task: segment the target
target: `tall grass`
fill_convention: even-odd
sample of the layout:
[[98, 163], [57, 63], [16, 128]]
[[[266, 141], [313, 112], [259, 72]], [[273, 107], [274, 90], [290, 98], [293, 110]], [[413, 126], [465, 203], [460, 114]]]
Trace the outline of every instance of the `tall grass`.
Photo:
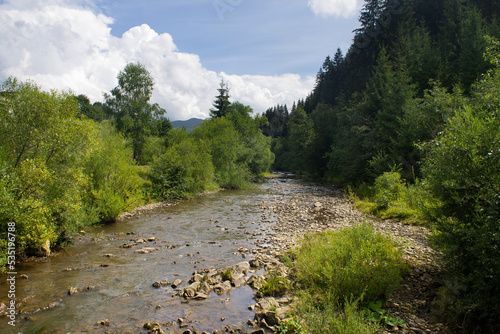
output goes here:
[[359, 308], [359, 300], [346, 300], [342, 309], [332, 303], [328, 303], [321, 308], [310, 308], [308, 311], [304, 312], [304, 317], [307, 324], [308, 333], [315, 334], [374, 334], [379, 332], [381, 326], [367, 319], [364, 313]]
[[364, 296], [365, 300], [377, 300], [384, 296], [399, 284], [407, 266], [397, 245], [387, 237], [375, 231], [373, 227], [367, 224], [362, 224], [355, 227], [334, 231], [328, 231], [308, 236], [296, 252], [296, 258], [293, 264], [294, 272], [299, 282], [308, 290], [331, 302], [342, 303], [351, 297], [360, 298]]
[[388, 296], [392, 290], [398, 286], [408, 269], [408, 265], [404, 260], [397, 244], [375, 230], [371, 225], [365, 223], [357, 226], [336, 231], [327, 231], [307, 236], [299, 247], [291, 252], [289, 264], [292, 269], [292, 278], [298, 283], [300, 300], [299, 315], [307, 322], [307, 328], [310, 333], [376, 333], [379, 326], [368, 319], [360, 309], [359, 304], [382, 299]]

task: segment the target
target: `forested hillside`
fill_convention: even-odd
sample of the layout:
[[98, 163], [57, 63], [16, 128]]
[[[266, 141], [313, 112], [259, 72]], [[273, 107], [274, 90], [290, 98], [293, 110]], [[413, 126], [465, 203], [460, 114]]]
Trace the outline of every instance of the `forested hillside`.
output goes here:
[[429, 1], [367, 0], [360, 16], [361, 27], [356, 30], [353, 43], [345, 56], [339, 48], [333, 57], [327, 56], [318, 73], [315, 88], [307, 98], [294, 104], [289, 112], [286, 106], [277, 106], [265, 112], [270, 124], [262, 128], [264, 133], [273, 138], [272, 147], [276, 157], [275, 168], [300, 173], [350, 186], [370, 201], [362, 202], [366, 209], [387, 218], [398, 218], [426, 224], [434, 230], [434, 245], [443, 252], [446, 265], [445, 291], [440, 296], [447, 300], [446, 318], [465, 330], [480, 329], [484, 332], [494, 332], [500, 315], [500, 150], [499, 98], [500, 94], [500, 1], [446, 0]]
[[[380, 1], [367, 1], [360, 17], [361, 27], [356, 30], [353, 44], [345, 56], [340, 49], [331, 57], [326, 58], [317, 75], [316, 85], [312, 93], [304, 100], [297, 102], [288, 113], [285, 106], [277, 106], [265, 112], [271, 126], [264, 131], [274, 137], [274, 151], [278, 156], [276, 167], [280, 169], [298, 171], [344, 183], [353, 183], [372, 180], [383, 172], [399, 165], [405, 177], [420, 176], [421, 151], [414, 143], [426, 141], [432, 138], [443, 129], [447, 115], [447, 108], [440, 108], [437, 104], [452, 107], [450, 96], [471, 96], [471, 86], [493, 65], [483, 57], [487, 46], [486, 34], [493, 37], [500, 34], [499, 12], [500, 8], [498, 1], [466, 1], [458, 0], [420, 1]], [[307, 121], [302, 120], [307, 114]]]

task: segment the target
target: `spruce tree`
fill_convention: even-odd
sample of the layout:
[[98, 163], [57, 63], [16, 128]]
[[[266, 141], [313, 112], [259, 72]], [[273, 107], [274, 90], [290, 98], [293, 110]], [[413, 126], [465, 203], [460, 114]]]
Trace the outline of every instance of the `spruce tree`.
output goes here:
[[212, 118], [219, 118], [227, 115], [228, 111], [228, 109], [231, 104], [229, 100], [229, 89], [227, 85], [224, 81], [223, 78], [220, 83], [220, 87], [218, 90], [219, 94], [214, 102], [213, 105], [215, 109], [210, 109], [210, 114]]

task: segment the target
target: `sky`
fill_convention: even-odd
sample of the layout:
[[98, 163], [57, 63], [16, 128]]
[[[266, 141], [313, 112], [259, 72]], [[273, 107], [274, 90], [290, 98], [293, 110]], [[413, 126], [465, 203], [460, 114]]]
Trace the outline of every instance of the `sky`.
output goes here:
[[231, 100], [250, 105], [257, 114], [278, 104], [289, 104], [306, 97], [313, 89], [316, 75], [326, 56], [334, 54], [339, 47], [346, 52], [352, 42], [353, 30], [359, 27], [358, 18], [364, 0], [110, 0], [0, 0], [0, 82], [12, 76], [24, 81], [30, 79], [46, 90], [54, 89], [87, 95], [93, 101], [103, 101], [103, 95], [117, 86], [117, 75], [130, 62], [143, 64], [151, 74], [155, 83], [152, 101], [166, 109], [169, 120], [184, 120], [194, 117], [207, 118], [222, 79], [229, 85]]

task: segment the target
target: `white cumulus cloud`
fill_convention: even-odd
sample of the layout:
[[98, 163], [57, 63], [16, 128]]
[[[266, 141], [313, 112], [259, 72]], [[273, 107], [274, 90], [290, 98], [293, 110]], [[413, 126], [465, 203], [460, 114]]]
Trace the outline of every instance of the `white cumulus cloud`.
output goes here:
[[332, 16], [337, 17], [342, 17], [346, 18], [351, 17], [357, 14], [361, 8], [364, 0], [309, 0], [308, 4], [311, 9], [317, 16], [326, 17]]
[[112, 18], [95, 12], [89, 0], [6, 0], [0, 7], [0, 57], [0, 81], [12, 76], [22, 80], [33, 80], [45, 89], [70, 90], [76, 94], [84, 94], [94, 101], [102, 101], [103, 95], [117, 85], [116, 75], [130, 62], [141, 62], [150, 72], [156, 83], [153, 100], [167, 110], [167, 116], [172, 119], [187, 119], [193, 117], [207, 118], [222, 77], [230, 85], [231, 99], [252, 106], [257, 113], [277, 104], [288, 104], [307, 95], [313, 87], [315, 78], [289, 74], [275, 76], [233, 75], [211, 71], [203, 66], [198, 55], [181, 52], [175, 44], [171, 35], [167, 33], [158, 33], [145, 24], [131, 28], [120, 37], [111, 35]]

